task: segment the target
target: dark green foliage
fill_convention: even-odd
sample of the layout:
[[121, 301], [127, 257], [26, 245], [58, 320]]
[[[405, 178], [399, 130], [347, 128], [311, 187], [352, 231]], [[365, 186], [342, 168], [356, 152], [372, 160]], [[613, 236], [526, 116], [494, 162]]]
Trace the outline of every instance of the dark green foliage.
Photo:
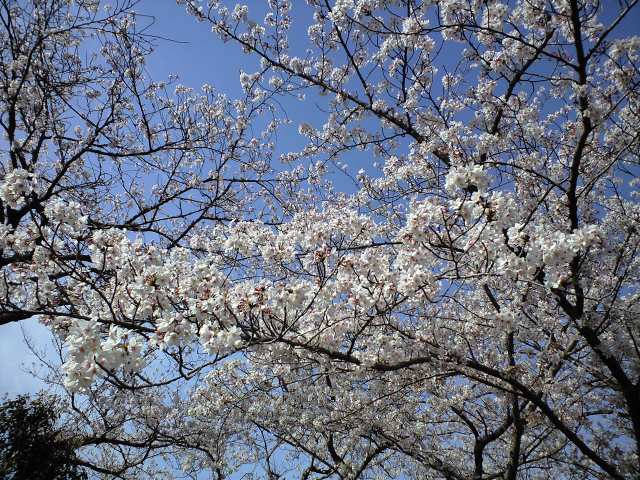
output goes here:
[[20, 396], [15, 399], [6, 401], [0, 407], [0, 478], [4, 480], [78, 480], [87, 478], [86, 473], [77, 465], [75, 453], [72, 443], [60, 436], [55, 424], [57, 417], [53, 399], [45, 397], [31, 399], [27, 396]]

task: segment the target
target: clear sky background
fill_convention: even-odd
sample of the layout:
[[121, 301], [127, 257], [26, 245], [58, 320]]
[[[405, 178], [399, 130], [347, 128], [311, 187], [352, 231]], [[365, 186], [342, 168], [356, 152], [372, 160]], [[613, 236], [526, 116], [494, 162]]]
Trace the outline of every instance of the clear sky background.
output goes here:
[[[258, 64], [256, 58], [245, 54], [233, 43], [223, 43], [212, 33], [210, 24], [197, 22], [194, 18], [186, 14], [184, 7], [176, 4], [175, 0], [141, 0], [136, 10], [141, 14], [139, 26], [148, 25], [147, 33], [158, 35], [156, 51], [148, 60], [147, 68], [153, 80], [164, 80], [171, 74], [178, 74], [180, 83], [197, 89], [204, 83], [209, 83], [232, 98], [242, 95], [239, 80], [240, 71], [254, 72]], [[46, 350], [51, 337], [47, 329], [32, 320], [0, 326], [0, 394], [34, 393], [43, 385], [24, 369], [30, 366], [34, 360], [23, 339], [23, 334], [28, 335], [39, 348]], [[297, 133], [298, 122], [305, 121], [318, 126], [323, 116], [313, 104], [323, 101], [319, 97], [309, 96], [303, 103], [294, 99], [284, 99], [283, 105], [292, 121], [291, 130], [282, 132], [278, 137], [278, 153], [300, 148], [305, 143]], [[309, 18], [309, 10], [304, 0], [292, 0], [294, 21], [291, 42], [302, 54], [306, 44], [305, 33]], [[636, 35], [640, 33], [640, 8], [636, 8], [621, 26], [619, 35]], [[253, 18], [261, 18], [266, 0], [245, 0]], [[357, 163], [367, 164], [371, 159], [364, 153]], [[616, 0], [604, 0], [605, 10], [607, 4], [617, 8]], [[350, 169], [355, 172], [361, 167], [355, 164]], [[303, 20], [296, 22], [296, 18]]]
[[[209, 23], [201, 23], [185, 13], [184, 6], [177, 5], [175, 0], [141, 0], [136, 10], [142, 15], [139, 20], [139, 26], [149, 25], [146, 33], [158, 35], [155, 53], [147, 59], [147, 67], [150, 77], [157, 81], [167, 79], [172, 73], [179, 77], [178, 83], [197, 89], [205, 82], [232, 98], [243, 96], [239, 81], [240, 71], [254, 72], [259, 64], [254, 56], [245, 55], [235, 43], [224, 43], [213, 34]], [[26, 334], [38, 348], [50, 356], [54, 354], [49, 331], [34, 318], [26, 321], [0, 326], [0, 395], [5, 394], [12, 396], [23, 393], [36, 393], [45, 385], [26, 370], [33, 369], [38, 370], [38, 364], [23, 338]], [[297, 133], [297, 125], [303, 121], [319, 126], [324, 116], [315, 105], [327, 100], [308, 91], [306, 100], [302, 102], [292, 98], [282, 100], [282, 104], [292, 122], [291, 129], [279, 132], [277, 152], [281, 153], [299, 149], [305, 142]], [[304, 0], [292, 0], [294, 22], [290, 41], [302, 55], [306, 44], [306, 28], [309, 22], [309, 10]], [[619, 36], [640, 34], [640, 8], [636, 8], [619, 29]], [[259, 19], [267, 0], [243, 0], [249, 6], [251, 18]], [[350, 167], [351, 173], [373, 162], [369, 153], [358, 153]], [[605, 5], [615, 6], [616, 0], [603, 0]], [[454, 52], [451, 59], [452, 64], [458, 62]], [[345, 181], [342, 186], [349, 188]], [[295, 22], [296, 17], [303, 21]]]

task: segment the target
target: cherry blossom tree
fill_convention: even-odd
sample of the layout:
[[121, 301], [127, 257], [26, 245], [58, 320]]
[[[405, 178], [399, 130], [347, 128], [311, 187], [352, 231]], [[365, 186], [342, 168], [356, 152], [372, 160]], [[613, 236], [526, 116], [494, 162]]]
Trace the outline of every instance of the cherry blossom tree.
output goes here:
[[[190, 477], [204, 471], [216, 479], [253, 472], [261, 478], [620, 479], [640, 476], [640, 208], [637, 194], [640, 146], [640, 38], [622, 35], [638, 1], [558, 0], [340, 0], [272, 1], [260, 7], [190, 0], [181, 2], [194, 20], [210, 25], [214, 35], [256, 59], [257, 71], [239, 75], [245, 97], [231, 101], [205, 87], [202, 94], [148, 81], [143, 62], [151, 48], [128, 1], [105, 11], [92, 1], [3, 2], [2, 125], [6, 135], [2, 185], [2, 320], [7, 323], [37, 315], [57, 336], [62, 367], [50, 379], [68, 390], [70, 411], [92, 469], [114, 475], [157, 478], [172, 460]], [[306, 95], [323, 116], [323, 124], [300, 123], [307, 145], [272, 162], [274, 132], [290, 122], [280, 103]], [[355, 158], [365, 165], [356, 175], [348, 168]], [[305, 43], [289, 32], [304, 25]]]

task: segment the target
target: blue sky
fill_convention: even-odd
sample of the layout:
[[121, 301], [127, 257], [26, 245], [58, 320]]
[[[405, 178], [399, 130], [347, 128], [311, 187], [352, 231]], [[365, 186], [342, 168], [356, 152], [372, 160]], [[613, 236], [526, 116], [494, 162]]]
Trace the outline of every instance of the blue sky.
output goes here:
[[[147, 33], [158, 35], [156, 51], [148, 60], [147, 66], [150, 76], [155, 80], [162, 80], [173, 74], [179, 75], [178, 83], [197, 89], [204, 83], [212, 84], [218, 91], [228, 94], [232, 98], [243, 95], [239, 80], [240, 71], [254, 72], [258, 64], [255, 57], [243, 54], [237, 46], [231, 43], [225, 44], [214, 35], [209, 23], [200, 23], [185, 13], [184, 7], [176, 4], [175, 0], [141, 0], [137, 9], [142, 15], [139, 21], [140, 26], [149, 25]], [[34, 359], [23, 339], [23, 334], [30, 336], [38, 347], [53, 354], [48, 330], [33, 319], [0, 327], [0, 394], [36, 393], [43, 385], [26, 370], [34, 364]], [[300, 102], [294, 99], [283, 99], [283, 104], [293, 122], [291, 129], [283, 132], [278, 136], [278, 151], [283, 152], [301, 147], [305, 143], [297, 133], [297, 123], [304, 121], [318, 126], [324, 115], [315, 107], [314, 103], [323, 101], [319, 96], [309, 95], [306, 101]], [[633, 14], [625, 21], [620, 30], [620, 35], [639, 34], [640, 7]], [[299, 30], [294, 30], [293, 37], [301, 40], [297, 47], [302, 48], [306, 23], [294, 23]], [[252, 12], [264, 9], [265, 0], [245, 0]], [[293, 0], [294, 16], [305, 13], [305, 0]], [[357, 163], [366, 164], [372, 161], [370, 153], [364, 153]], [[350, 169], [353, 173], [361, 166], [355, 163]], [[458, 58], [451, 58], [454, 63]]]
[[[137, 10], [143, 15], [139, 21], [140, 26], [149, 24], [148, 33], [158, 35], [156, 52], [148, 59], [148, 71], [154, 80], [166, 79], [170, 74], [178, 74], [180, 83], [196, 88], [207, 82], [232, 97], [243, 95], [239, 82], [239, 74], [241, 70], [252, 72], [258, 67], [255, 57], [243, 54], [236, 45], [222, 43], [211, 31], [210, 23], [199, 23], [185, 13], [184, 7], [176, 4], [175, 0], [141, 0]], [[47, 330], [33, 320], [2, 326], [0, 336], [0, 393], [12, 394], [37, 391], [41, 383], [17, 367], [22, 364], [28, 366], [33, 360], [23, 340], [23, 329], [41, 348], [46, 348], [49, 337]], [[323, 116], [314, 105], [321, 98], [310, 96], [303, 102], [288, 98], [282, 102], [293, 122], [290, 131], [286, 131], [278, 137], [280, 152], [298, 148], [304, 143], [296, 132], [298, 122], [304, 121], [317, 125]], [[639, 34], [640, 7], [622, 23], [619, 35]], [[295, 47], [304, 48], [303, 38], [306, 22], [294, 22], [293, 38], [302, 40]], [[265, 0], [245, 0], [256, 19], [264, 9]], [[293, 0], [294, 16], [305, 16], [308, 8], [303, 0]], [[365, 163], [372, 159], [366, 152], [358, 161]], [[359, 166], [353, 165], [352, 171], [356, 172]]]

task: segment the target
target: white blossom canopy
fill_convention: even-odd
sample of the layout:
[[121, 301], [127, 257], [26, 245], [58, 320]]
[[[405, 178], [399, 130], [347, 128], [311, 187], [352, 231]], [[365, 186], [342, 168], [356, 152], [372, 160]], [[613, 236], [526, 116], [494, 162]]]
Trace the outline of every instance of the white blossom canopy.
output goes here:
[[[0, 1], [0, 125], [3, 130], [0, 191], [0, 324], [37, 316], [58, 336], [64, 365], [58, 378], [70, 395], [68, 415], [90, 470], [123, 478], [157, 478], [176, 461], [186, 476], [285, 478], [574, 479], [637, 478], [640, 474], [640, 211], [638, 192], [640, 141], [640, 36], [626, 36], [638, 0], [437, 0], [271, 0], [257, 7], [214, 1], [181, 1], [195, 20], [209, 24], [216, 35], [259, 61], [257, 72], [240, 74], [244, 97], [232, 100], [205, 85], [201, 91], [149, 80], [144, 64], [152, 46], [133, 10], [136, 2], [122, 0], [106, 9], [95, 0]], [[299, 124], [306, 147], [274, 158], [276, 133], [285, 134], [290, 122], [282, 102], [302, 96], [324, 116], [322, 125]], [[335, 168], [356, 158], [365, 166], [355, 176]], [[302, 27], [306, 38], [291, 33]]]

